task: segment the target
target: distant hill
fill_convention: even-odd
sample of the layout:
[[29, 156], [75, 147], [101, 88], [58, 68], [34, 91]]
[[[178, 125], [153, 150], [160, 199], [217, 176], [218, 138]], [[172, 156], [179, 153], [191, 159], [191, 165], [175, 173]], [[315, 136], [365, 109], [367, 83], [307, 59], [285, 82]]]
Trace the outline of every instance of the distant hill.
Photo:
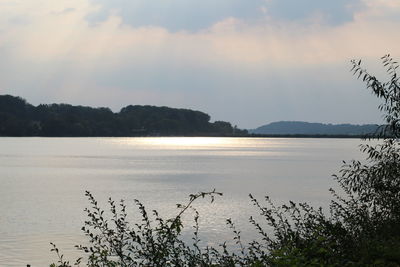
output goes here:
[[374, 124], [359, 125], [347, 124], [331, 124], [313, 123], [297, 121], [280, 121], [268, 124], [249, 131], [249, 132], [254, 134], [273, 135], [361, 135], [372, 134], [376, 132], [379, 126]]
[[210, 122], [210, 116], [204, 112], [187, 109], [181, 109], [166, 107], [132, 105], [122, 108], [120, 112], [114, 113], [108, 108], [97, 108], [64, 104], [43, 104], [36, 106], [31, 105], [21, 98], [9, 95], [0, 95], [0, 136], [36, 136], [69, 137], [114, 136], [238, 136], [247, 135], [247, 131], [238, 129], [227, 122], [222, 121]]

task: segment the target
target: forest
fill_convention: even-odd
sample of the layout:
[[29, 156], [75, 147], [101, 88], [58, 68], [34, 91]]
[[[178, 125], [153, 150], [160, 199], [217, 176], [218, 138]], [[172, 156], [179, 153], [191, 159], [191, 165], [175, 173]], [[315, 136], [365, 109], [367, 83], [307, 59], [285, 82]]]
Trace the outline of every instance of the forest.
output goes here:
[[20, 97], [8, 95], [0, 95], [0, 136], [33, 136], [56, 137], [93, 137], [122, 136], [126, 137], [137, 136], [240, 136], [247, 135], [247, 131], [239, 129], [228, 122], [222, 121], [210, 122], [210, 116], [205, 113], [188, 109], [179, 109], [167, 107], [132, 105], [122, 108], [117, 114], [105, 107], [96, 108], [81, 106], [75, 106], [67, 104], [41, 104], [37, 106], [32, 105]]

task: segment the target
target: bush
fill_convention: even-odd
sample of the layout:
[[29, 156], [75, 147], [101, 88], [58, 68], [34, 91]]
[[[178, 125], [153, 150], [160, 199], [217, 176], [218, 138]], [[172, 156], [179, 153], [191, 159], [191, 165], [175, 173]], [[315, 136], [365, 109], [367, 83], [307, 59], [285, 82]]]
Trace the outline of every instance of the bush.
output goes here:
[[[131, 226], [127, 220], [126, 208], [123, 201], [118, 205], [110, 199], [111, 216], [108, 220], [104, 218], [104, 212], [90, 193], [86, 193], [92, 207], [86, 210], [89, 218], [82, 229], [88, 238], [90, 246], [76, 246], [87, 255], [87, 266], [282, 266], [400, 266], [400, 149], [399, 145], [400, 123], [400, 88], [399, 79], [396, 72], [398, 64], [388, 55], [382, 58], [391, 80], [383, 84], [361, 67], [361, 61], [352, 61], [354, 74], [361, 78], [377, 97], [384, 101], [379, 107], [383, 112], [387, 124], [380, 133], [382, 140], [378, 146], [362, 145], [361, 150], [367, 155], [365, 164], [358, 161], [345, 162], [338, 175], [334, 176], [344, 193], [344, 197], [330, 188], [333, 198], [330, 207], [330, 216], [325, 215], [321, 208], [316, 209], [305, 203], [290, 202], [285, 205], [277, 206], [266, 196], [264, 205], [250, 195], [251, 202], [256, 207], [271, 229], [266, 229], [251, 216], [250, 222], [260, 234], [261, 239], [247, 244], [242, 243], [240, 233], [230, 219], [226, 221], [231, 230], [238, 249], [229, 249], [223, 242], [219, 248], [199, 246], [198, 223], [199, 215], [195, 210], [193, 242], [188, 244], [181, 240], [182, 221], [181, 217], [199, 197], [208, 197], [212, 200], [221, 193], [214, 191], [191, 195], [187, 205], [178, 205], [179, 213], [174, 218], [163, 220], [155, 210], [151, 219], [144, 206], [138, 201], [136, 202], [142, 217], [142, 223]], [[54, 245], [53, 249], [59, 256], [59, 262], [51, 266], [65, 267], [70, 266]], [[79, 266], [81, 258], [74, 264]], [[268, 234], [272, 230], [272, 235]]]

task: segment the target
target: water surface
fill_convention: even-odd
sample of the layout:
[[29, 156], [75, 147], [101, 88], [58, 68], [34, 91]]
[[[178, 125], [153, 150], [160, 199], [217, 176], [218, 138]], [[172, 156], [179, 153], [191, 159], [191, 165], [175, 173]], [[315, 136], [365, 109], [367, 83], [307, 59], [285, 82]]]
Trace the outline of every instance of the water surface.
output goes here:
[[247, 222], [249, 216], [258, 213], [249, 202], [248, 193], [252, 194], [261, 199], [263, 195], [269, 195], [278, 203], [289, 200], [309, 202], [327, 207], [330, 199], [328, 188], [334, 186], [331, 175], [339, 170], [342, 161], [361, 157], [357, 147], [361, 140], [353, 139], [206, 138], [0, 138], [0, 266], [23, 266], [29, 263], [33, 266], [47, 266], [55, 257], [50, 251], [49, 242], [55, 242], [68, 257], [77, 257], [73, 245], [82, 243], [84, 238], [79, 230], [85, 218], [83, 210], [88, 205], [84, 195], [85, 190], [91, 191], [105, 208], [108, 197], [126, 200], [132, 221], [137, 219], [137, 212], [133, 205], [133, 199], [140, 199], [149, 210], [156, 209], [165, 217], [176, 213], [175, 204], [186, 202], [188, 194], [215, 188], [225, 194], [213, 204], [200, 200], [196, 205], [201, 215], [201, 232], [203, 239], [210, 243], [216, 243], [230, 237], [224, 222], [226, 218], [231, 218], [250, 240], [256, 234]]

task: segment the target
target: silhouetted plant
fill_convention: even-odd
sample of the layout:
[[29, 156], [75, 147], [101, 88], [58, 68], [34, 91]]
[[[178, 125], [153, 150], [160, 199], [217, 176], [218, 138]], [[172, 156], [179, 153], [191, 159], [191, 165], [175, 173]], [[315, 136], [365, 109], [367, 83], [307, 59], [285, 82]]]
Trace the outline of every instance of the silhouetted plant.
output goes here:
[[[249, 220], [261, 237], [247, 244], [243, 244], [240, 232], [231, 220], [227, 219], [227, 225], [232, 231], [237, 248], [229, 248], [226, 243], [222, 243], [219, 248], [199, 246], [199, 214], [195, 209], [193, 244], [188, 244], [180, 239], [183, 224], [181, 218], [184, 213], [191, 208], [194, 201], [201, 197], [210, 197], [212, 202], [215, 196], [222, 194], [215, 191], [198, 193], [190, 196], [188, 205], [177, 205], [180, 211], [175, 218], [164, 220], [153, 210], [154, 219], [150, 218], [144, 206], [139, 201], [135, 201], [142, 216], [142, 222], [131, 227], [127, 220], [126, 206], [122, 200], [119, 205], [110, 199], [112, 219], [106, 219], [103, 211], [90, 193], [86, 192], [92, 207], [86, 210], [89, 218], [82, 229], [89, 239], [90, 246], [77, 246], [88, 255], [87, 266], [273, 266], [400, 266], [400, 148], [399, 144], [400, 124], [400, 96], [399, 81], [396, 71], [399, 65], [388, 55], [382, 58], [391, 80], [383, 84], [361, 67], [361, 61], [352, 61], [354, 74], [365, 81], [374, 94], [383, 99], [383, 103], [379, 108], [383, 111], [387, 123], [379, 145], [361, 145], [361, 151], [367, 154], [366, 162], [355, 161], [345, 162], [338, 175], [333, 176], [344, 193], [344, 197], [331, 188], [330, 190], [334, 198], [331, 203], [328, 217], [321, 208], [316, 209], [306, 203], [290, 203], [277, 206], [267, 196], [262, 204], [250, 194], [251, 201], [265, 221], [261, 222], [252, 217]], [[52, 266], [65, 267], [71, 266], [54, 246], [53, 250], [57, 253], [60, 261]]]

